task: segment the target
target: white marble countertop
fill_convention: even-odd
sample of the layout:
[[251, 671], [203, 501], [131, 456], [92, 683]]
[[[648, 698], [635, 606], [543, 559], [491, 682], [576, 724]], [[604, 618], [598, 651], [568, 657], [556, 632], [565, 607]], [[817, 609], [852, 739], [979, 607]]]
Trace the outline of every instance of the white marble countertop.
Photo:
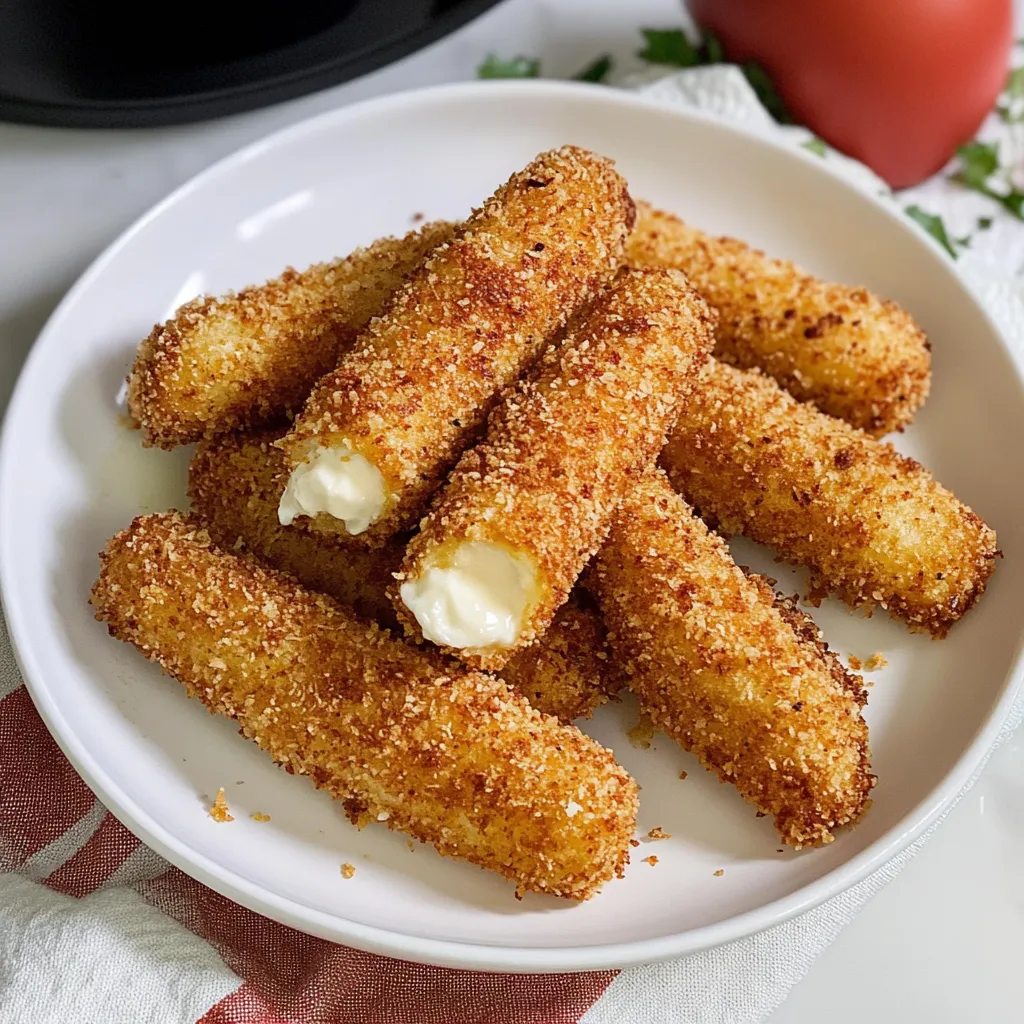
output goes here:
[[[376, 94], [470, 77], [488, 51], [541, 57], [548, 75], [569, 75], [603, 52], [615, 54], [620, 70], [635, 64], [639, 25], [667, 27], [679, 23], [679, 5], [671, 0], [636, 0], [629, 4], [605, 0], [509, 0], [440, 44], [355, 82], [266, 110], [194, 126], [140, 131], [79, 131], [0, 125], [0, 403], [5, 404], [22, 360], [53, 307], [80, 272], [132, 220], [171, 189], [219, 157], [275, 129], [325, 109]], [[890, 1022], [1024, 1021], [1024, 783], [1024, 735], [998, 751], [983, 778], [906, 870], [844, 931], [770, 1020], [775, 1024]]]

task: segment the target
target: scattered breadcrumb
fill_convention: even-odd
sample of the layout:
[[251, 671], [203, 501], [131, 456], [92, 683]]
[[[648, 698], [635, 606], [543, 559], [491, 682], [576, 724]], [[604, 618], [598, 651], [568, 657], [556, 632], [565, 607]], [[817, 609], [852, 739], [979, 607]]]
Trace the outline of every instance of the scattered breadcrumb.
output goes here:
[[651, 829], [648, 833], [648, 838], [653, 840], [672, 839], [671, 835], [667, 833], [659, 826]]
[[645, 858], [644, 857], [644, 862], [648, 863], [649, 865], [654, 866], [659, 862], [659, 858], [655, 855], [651, 855]]
[[425, 219], [425, 214], [422, 212], [416, 212], [411, 215], [411, 219], [412, 223], [417, 224], [421, 222]]
[[234, 820], [233, 816], [229, 813], [224, 787], [220, 787], [217, 792], [214, 802], [208, 809], [208, 813], [213, 820], [219, 823], [229, 822]]
[[632, 847], [639, 847], [640, 843], [640, 841], [636, 839], [630, 839], [629, 842]]
[[260, 812], [253, 812], [250, 816], [253, 821], [260, 822], [267, 822], [271, 820], [271, 815]]
[[415, 848], [414, 842], [410, 839], [406, 841], [406, 845], [410, 852], [413, 852]]
[[848, 659], [849, 668], [853, 671], [860, 671], [863, 667], [862, 660], [851, 654]]
[[724, 869], [719, 869], [714, 872], [714, 876], [716, 877], [720, 877], [724, 875]]
[[679, 772], [679, 778], [680, 780], [684, 780], [688, 777], [688, 772], [684, 770]]
[[632, 746], [648, 749], [651, 745], [655, 729], [654, 723], [646, 713], [641, 712], [637, 721], [627, 732], [627, 736]]
[[355, 866], [347, 862], [341, 865], [341, 873], [343, 878], [350, 879], [355, 875]]
[[784, 848], [777, 848], [776, 852], [779, 853], [785, 853]]
[[888, 662], [884, 655], [880, 652], [875, 652], [864, 664], [865, 671], [875, 671], [887, 667]]

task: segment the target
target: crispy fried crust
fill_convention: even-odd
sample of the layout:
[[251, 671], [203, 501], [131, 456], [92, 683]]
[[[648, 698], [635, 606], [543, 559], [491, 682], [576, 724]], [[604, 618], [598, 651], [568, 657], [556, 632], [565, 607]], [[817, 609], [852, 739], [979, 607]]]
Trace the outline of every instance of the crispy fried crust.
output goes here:
[[995, 532], [916, 462], [845, 424], [795, 400], [762, 373], [739, 370], [711, 360], [681, 413], [661, 460], [675, 486], [698, 508], [729, 533], [740, 533], [774, 548], [783, 558], [811, 569], [814, 590], [834, 591], [853, 607], [879, 605], [915, 629], [924, 629], [941, 638], [983, 593], [997, 553]]
[[[548, 352], [536, 373], [512, 390], [490, 420], [485, 440], [464, 455], [408, 546], [399, 580], [417, 578], [461, 542], [484, 541], [510, 547], [535, 569], [538, 593], [525, 615], [517, 641], [511, 647], [448, 651], [468, 664], [498, 671], [512, 655], [542, 636], [588, 561], [606, 536], [615, 507], [662, 448], [681, 397], [710, 349], [713, 324], [709, 310], [680, 273], [662, 270], [624, 271], [604, 298], [571, 327], [562, 344]], [[421, 636], [418, 624], [402, 603], [397, 583], [392, 594], [399, 617], [414, 636]]]
[[196, 519], [170, 513], [139, 518], [107, 545], [91, 601], [113, 636], [132, 644], [182, 683], [214, 712], [236, 719], [244, 732], [290, 771], [307, 776], [342, 802], [355, 823], [387, 820], [388, 826], [435, 845], [439, 852], [494, 870], [525, 890], [585, 900], [625, 866], [637, 808], [636, 785], [608, 752], [578, 731], [534, 710], [501, 681], [478, 673], [439, 675], [435, 662], [376, 628], [362, 624], [327, 597], [310, 592], [283, 575], [262, 569], [252, 558], [219, 552]]
[[870, 771], [867, 728], [860, 712], [865, 696], [858, 677], [849, 675], [825, 646], [813, 624], [791, 607], [777, 604], [771, 588], [762, 580], [746, 576], [734, 563], [723, 541], [712, 533], [672, 489], [660, 470], [651, 472], [621, 506], [610, 535], [588, 578], [604, 611], [614, 656], [623, 661], [629, 684], [656, 725], [698, 757], [761, 812], [772, 815], [784, 842], [797, 848], [831, 842], [834, 828], [858, 820], [875, 780]]
[[[291, 468], [307, 461], [318, 448], [343, 445], [368, 459], [383, 475], [388, 501], [380, 519], [359, 537], [371, 546], [416, 523], [427, 499], [463, 450], [473, 440], [500, 390], [514, 381], [574, 311], [596, 296], [618, 267], [635, 212], [625, 183], [608, 160], [572, 146], [543, 154], [503, 185], [458, 231], [455, 238], [432, 253], [369, 326], [358, 343], [316, 387], [290, 433], [281, 442]], [[312, 521], [317, 530], [345, 533], [343, 522], [323, 513]]]
[[606, 632], [600, 613], [582, 600], [575, 590], [559, 609], [545, 635], [535, 644], [517, 653], [502, 669], [500, 676], [526, 698], [532, 706], [565, 722], [591, 717], [596, 709], [618, 694], [623, 678], [609, 662]]
[[638, 204], [638, 222], [627, 248], [627, 259], [637, 265], [671, 266], [683, 270], [719, 316], [715, 354], [722, 360], [744, 368], [760, 367], [800, 400], [813, 402], [824, 411], [876, 436], [904, 428], [927, 397], [930, 385], [930, 356], [927, 338], [909, 314], [894, 302], [881, 300], [865, 289], [823, 282], [786, 261], [770, 258], [737, 239], [712, 237], [647, 204]]
[[428, 224], [400, 239], [385, 238], [342, 259], [313, 266], [300, 273], [288, 267], [279, 278], [223, 296], [198, 298], [180, 307], [172, 319], [154, 329], [141, 344], [128, 379], [128, 409], [136, 424], [142, 428], [144, 445], [171, 448], [220, 433], [257, 426], [298, 410], [317, 380], [336, 365], [340, 355], [431, 248], [450, 239], [454, 230], [449, 223]]
[[[200, 517], [215, 543], [226, 551], [244, 548], [267, 566], [287, 573], [309, 589], [324, 592], [363, 617], [389, 628], [398, 625], [386, 589], [402, 560], [404, 545], [397, 542], [374, 549], [279, 524], [276, 509], [288, 475], [282, 452], [273, 445], [284, 429], [251, 435], [226, 435], [200, 444], [190, 464], [189, 489], [193, 512]], [[502, 675], [539, 710], [567, 722], [579, 717], [588, 717], [618, 689], [608, 665], [603, 625], [597, 611], [571, 600], [559, 612], [542, 641], [521, 652], [505, 666]]]
[[287, 428], [281, 427], [252, 434], [230, 434], [199, 443], [189, 467], [189, 495], [193, 512], [201, 518], [216, 544], [226, 550], [245, 549], [270, 567], [289, 574], [309, 589], [325, 593], [363, 618], [391, 629], [398, 624], [386, 591], [401, 563], [403, 548], [398, 542], [371, 550], [342, 537], [317, 535], [302, 527], [302, 519], [287, 528], [279, 523], [277, 508], [289, 475], [283, 453], [274, 445]]

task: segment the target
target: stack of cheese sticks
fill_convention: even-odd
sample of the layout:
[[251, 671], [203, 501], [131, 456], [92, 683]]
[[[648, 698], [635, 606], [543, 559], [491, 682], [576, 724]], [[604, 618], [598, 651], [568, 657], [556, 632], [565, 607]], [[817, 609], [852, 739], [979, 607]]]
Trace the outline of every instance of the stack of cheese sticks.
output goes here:
[[793, 848], [826, 843], [864, 813], [872, 786], [862, 681], [843, 667], [806, 614], [735, 564], [714, 527], [747, 535], [811, 570], [814, 586], [942, 637], [983, 592], [997, 553], [994, 533], [924, 469], [876, 438], [908, 424], [930, 388], [929, 343], [906, 311], [861, 289], [826, 283], [731, 239], [715, 239], [634, 199], [610, 160], [569, 146], [537, 156], [461, 224], [437, 223], [242, 292], [188, 303], [142, 342], [129, 378], [128, 406], [145, 444], [167, 448], [198, 442], [190, 471], [191, 512], [140, 517], [107, 545], [92, 598], [98, 617], [285, 765], [339, 798], [356, 825], [380, 820], [451, 855], [498, 872], [526, 890], [585, 900], [625, 868], [635, 828], [638, 787], [612, 755], [573, 725], [627, 685], [657, 726], [738, 790]]

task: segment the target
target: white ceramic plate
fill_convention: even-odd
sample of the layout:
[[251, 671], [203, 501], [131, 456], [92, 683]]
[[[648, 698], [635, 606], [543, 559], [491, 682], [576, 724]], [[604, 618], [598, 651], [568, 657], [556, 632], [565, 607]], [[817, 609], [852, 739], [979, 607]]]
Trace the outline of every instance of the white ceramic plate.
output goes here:
[[[554, 83], [487, 83], [399, 95], [329, 113], [250, 147], [189, 182], [124, 234], [76, 284], [40, 337], [12, 401], [3, 442], [1, 566], [8, 623], [35, 702], [66, 754], [111, 810], [145, 841], [194, 877], [269, 917], [336, 941], [417, 960], [488, 969], [552, 971], [620, 966], [684, 953], [763, 929], [846, 888], [917, 837], [959, 791], [990, 744], [1015, 691], [1024, 587], [1024, 405], [1020, 381], [997, 331], [959, 281], [946, 257], [907, 221], [828, 174], [821, 160], [691, 114], [667, 111], [611, 90]], [[909, 306], [934, 341], [934, 396], [898, 447], [920, 458], [998, 530], [1006, 556], [986, 597], [945, 643], [934, 643], [878, 616], [869, 622], [828, 603], [815, 616], [841, 654], [886, 654], [867, 708], [879, 785], [864, 823], [823, 850], [781, 854], [772, 826], [663, 737], [649, 750], [633, 749], [623, 733], [636, 714], [631, 705], [607, 709], [585, 727], [613, 749], [643, 786], [638, 834], [660, 825], [674, 838], [638, 848], [626, 877], [581, 906], [536, 896], [517, 903], [510, 884], [379, 828], [356, 832], [329, 798], [284, 772], [130, 649], [110, 640], [85, 603], [104, 541], [138, 513], [182, 504], [187, 453], [146, 452], [120, 422], [117, 395], [138, 340], [188, 297], [246, 284], [409, 228], [415, 215], [460, 217], [540, 150], [570, 141], [615, 157], [635, 193], [715, 231], [733, 233], [837, 280], [862, 283]], [[236, 821], [216, 825], [204, 807], [222, 785]], [[740, 545], [741, 562], [781, 575], [766, 553]], [[357, 865], [352, 881], [339, 875], [343, 860]], [[269, 824], [249, 820], [255, 810], [272, 815]]]

